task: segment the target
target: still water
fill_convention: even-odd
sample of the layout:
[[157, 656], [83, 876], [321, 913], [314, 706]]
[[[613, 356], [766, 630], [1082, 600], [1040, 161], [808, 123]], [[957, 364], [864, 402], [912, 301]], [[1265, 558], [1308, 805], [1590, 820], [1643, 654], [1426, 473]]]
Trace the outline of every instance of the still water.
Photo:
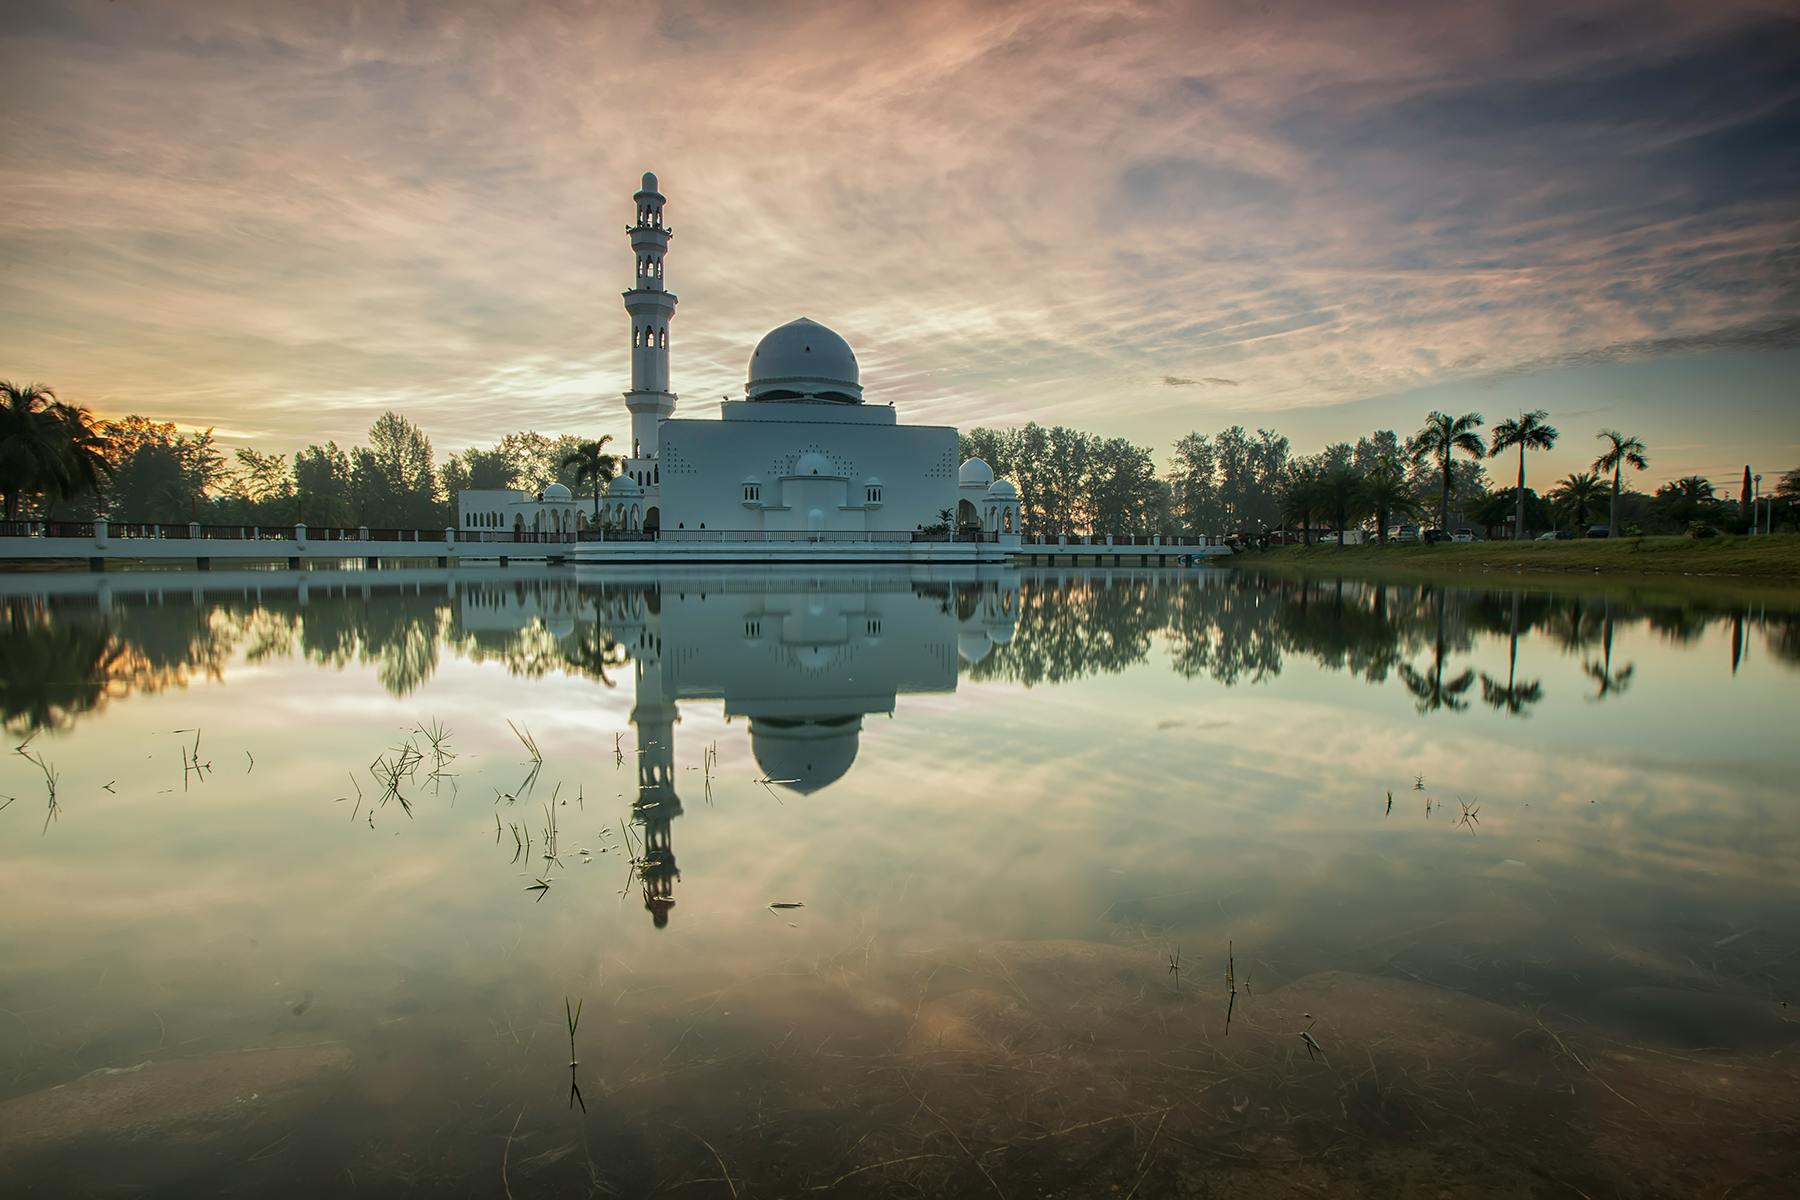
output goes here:
[[1800, 805], [1793, 701], [1800, 678], [1800, 604], [1795, 598], [1293, 581], [1225, 570], [968, 575], [761, 573], [614, 577], [462, 571], [8, 577], [0, 655], [0, 1192], [10, 1195], [1392, 1195], [1792, 1195], [1800, 1165]]

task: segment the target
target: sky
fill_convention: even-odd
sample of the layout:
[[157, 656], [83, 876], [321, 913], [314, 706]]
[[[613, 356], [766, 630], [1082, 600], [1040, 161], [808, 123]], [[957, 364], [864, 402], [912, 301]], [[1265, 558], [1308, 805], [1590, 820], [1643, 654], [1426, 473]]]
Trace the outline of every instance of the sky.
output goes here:
[[1587, 465], [1608, 425], [1643, 437], [1652, 460], [1640, 486], [1699, 473], [1734, 492], [1746, 462], [1769, 477], [1800, 464], [1800, 11], [1788, 0], [1507, 3], [1010, 3], [943, 0], [339, 3], [328, 0], [0, 0], [0, 160], [7, 164], [0, 242], [0, 378], [38, 381], [108, 417], [136, 411], [269, 451], [355, 439], [388, 407], [423, 425], [442, 454], [525, 428], [626, 441], [631, 195], [645, 169], [658, 173], [674, 233], [665, 282], [682, 300], [670, 333], [678, 416], [714, 416], [721, 396], [740, 396], [750, 351], [763, 332], [803, 314], [837, 329], [857, 350], [868, 401], [896, 403], [903, 421], [969, 426], [1060, 422], [1168, 450], [1185, 431], [1268, 425], [1306, 453], [1379, 427], [1411, 432], [1432, 408], [1502, 417], [1545, 407], [1563, 440], [1530, 467], [1555, 476]]

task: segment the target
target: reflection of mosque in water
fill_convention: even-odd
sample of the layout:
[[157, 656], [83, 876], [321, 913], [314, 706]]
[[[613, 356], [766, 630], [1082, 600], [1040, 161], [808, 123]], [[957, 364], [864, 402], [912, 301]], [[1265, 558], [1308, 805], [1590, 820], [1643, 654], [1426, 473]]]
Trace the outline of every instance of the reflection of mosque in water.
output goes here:
[[[636, 691], [631, 720], [637, 734], [638, 792], [632, 809], [645, 837], [639, 871], [647, 907], [659, 927], [667, 923], [678, 875], [671, 824], [684, 810], [676, 785], [676, 731], [679, 701], [722, 701], [726, 721], [747, 720], [752, 753], [768, 785], [809, 796], [843, 779], [856, 760], [866, 717], [894, 713], [901, 693], [953, 693], [961, 660], [978, 661], [1011, 639], [1020, 604], [1015, 576], [1004, 582], [924, 583], [905, 577], [859, 576], [662, 579], [654, 585], [604, 590], [596, 617], [622, 645], [634, 664]], [[564, 615], [545, 613], [547, 627]]]

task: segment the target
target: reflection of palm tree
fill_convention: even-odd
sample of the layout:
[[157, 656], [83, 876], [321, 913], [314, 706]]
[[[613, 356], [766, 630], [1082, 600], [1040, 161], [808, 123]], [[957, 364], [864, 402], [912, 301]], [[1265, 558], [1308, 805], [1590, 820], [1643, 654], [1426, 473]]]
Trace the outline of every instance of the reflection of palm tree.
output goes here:
[[1504, 688], [1485, 672], [1480, 675], [1484, 702], [1513, 716], [1525, 716], [1529, 706], [1540, 701], [1542, 697], [1541, 684], [1535, 680], [1525, 683], [1516, 682], [1516, 672], [1520, 603], [1520, 591], [1513, 590], [1509, 636], [1509, 672]]
[[76, 716], [98, 709], [108, 697], [114, 667], [123, 653], [108, 628], [58, 620], [30, 619], [24, 602], [8, 605], [7, 619], [0, 634], [0, 720], [10, 734], [69, 727]]
[[1420, 714], [1441, 709], [1461, 711], [1469, 707], [1464, 695], [1473, 685], [1476, 677], [1472, 668], [1448, 680], [1444, 679], [1444, 661], [1446, 650], [1445, 619], [1445, 598], [1443, 588], [1436, 591], [1436, 630], [1433, 647], [1433, 662], [1429, 673], [1422, 673], [1410, 664], [1402, 664], [1399, 669], [1403, 684], [1414, 697]]
[[614, 640], [608, 632], [596, 624], [584, 628], [573, 645], [563, 649], [562, 658], [571, 668], [589, 678], [597, 680], [610, 688], [618, 685], [607, 673], [607, 668], [626, 665], [630, 659], [625, 647]]
[[1615, 673], [1611, 665], [1614, 624], [1608, 599], [1605, 608], [1602, 630], [1602, 656], [1599, 662], [1584, 661], [1583, 670], [1596, 685], [1595, 700], [1603, 700], [1610, 695], [1622, 693], [1627, 689], [1634, 673], [1634, 664], [1629, 663]]

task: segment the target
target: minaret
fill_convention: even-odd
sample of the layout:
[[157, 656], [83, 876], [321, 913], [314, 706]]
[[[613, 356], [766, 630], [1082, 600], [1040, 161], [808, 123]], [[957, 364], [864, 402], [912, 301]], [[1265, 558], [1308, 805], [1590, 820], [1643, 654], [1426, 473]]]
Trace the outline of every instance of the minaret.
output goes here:
[[632, 320], [632, 389], [624, 395], [632, 418], [632, 448], [629, 457], [635, 460], [655, 460], [658, 452], [658, 423], [672, 415], [677, 399], [669, 386], [669, 327], [678, 299], [664, 288], [664, 263], [672, 231], [664, 224], [664, 197], [659, 191], [655, 174], [645, 172], [641, 188], [635, 195], [636, 223], [626, 229], [635, 255], [635, 286], [623, 293], [624, 305]]
[[[662, 656], [659, 615], [653, 615], [639, 632], [633, 651], [636, 669], [636, 695], [630, 718], [637, 734], [638, 792], [632, 806], [634, 821], [641, 826], [645, 846], [638, 870], [645, 906], [657, 928], [666, 927], [674, 903], [673, 886], [680, 878], [672, 843], [672, 821], [684, 812], [675, 785], [674, 729], [679, 718], [668, 668]], [[659, 613], [660, 606], [652, 604], [652, 613]]]

